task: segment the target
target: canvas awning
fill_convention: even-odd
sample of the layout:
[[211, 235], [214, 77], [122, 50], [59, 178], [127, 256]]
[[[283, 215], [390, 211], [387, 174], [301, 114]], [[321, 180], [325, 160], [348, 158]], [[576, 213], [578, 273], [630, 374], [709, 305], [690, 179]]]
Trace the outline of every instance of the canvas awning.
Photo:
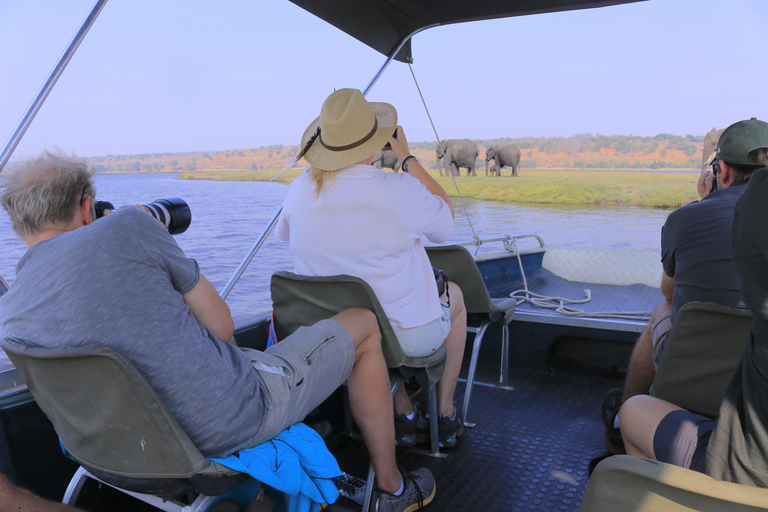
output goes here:
[[[610, 6], [644, 0], [289, 0], [293, 3], [322, 19], [388, 57], [395, 50], [404, 38], [430, 27], [464, 22], [552, 12]], [[397, 61], [410, 62], [412, 57], [410, 39], [395, 56]]]

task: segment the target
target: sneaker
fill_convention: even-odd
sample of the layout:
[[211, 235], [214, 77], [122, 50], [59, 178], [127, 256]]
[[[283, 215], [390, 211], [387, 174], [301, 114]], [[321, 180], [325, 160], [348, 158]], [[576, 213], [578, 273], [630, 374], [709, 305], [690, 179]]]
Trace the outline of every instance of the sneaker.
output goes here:
[[463, 420], [459, 412], [456, 408], [453, 419], [440, 415], [438, 423], [439, 445], [441, 447], [452, 447], [456, 446], [458, 439], [463, 431]]
[[427, 418], [422, 415], [418, 408], [414, 407], [414, 416], [411, 420], [405, 415], [400, 415], [396, 414], [394, 423], [395, 427], [396, 441], [399, 446], [412, 446], [418, 443], [429, 442], [429, 423]]
[[614, 426], [615, 419], [622, 405], [623, 389], [615, 388], [609, 391], [603, 400], [601, 407], [601, 418], [605, 427], [605, 442], [607, 450], [613, 454], [622, 454], [626, 453], [622, 436], [619, 428]]
[[391, 493], [377, 489], [373, 491], [371, 506], [371, 510], [379, 512], [412, 512], [421, 509], [433, 501], [436, 491], [436, 486], [434, 477], [429, 469], [425, 468], [420, 468], [411, 473], [405, 474], [401, 467], [400, 471], [403, 476], [404, 490], [400, 496], [396, 496]]

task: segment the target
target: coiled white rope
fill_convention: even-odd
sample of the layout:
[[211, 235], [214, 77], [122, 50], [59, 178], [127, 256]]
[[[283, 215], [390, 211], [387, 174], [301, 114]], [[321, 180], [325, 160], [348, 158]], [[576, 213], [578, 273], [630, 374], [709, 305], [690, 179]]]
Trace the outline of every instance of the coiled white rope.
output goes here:
[[517, 240], [512, 238], [513, 249], [516, 254], [525, 289], [513, 291], [509, 296], [516, 300], [516, 307], [524, 303], [528, 303], [535, 307], [551, 310], [563, 316], [594, 318], [609, 318], [629, 320], [649, 321], [651, 312], [590, 312], [569, 306], [573, 304], [584, 304], [591, 301], [591, 289], [585, 289], [585, 299], [570, 299], [562, 297], [548, 296], [538, 294], [529, 290], [527, 280], [519, 251], [517, 245]]

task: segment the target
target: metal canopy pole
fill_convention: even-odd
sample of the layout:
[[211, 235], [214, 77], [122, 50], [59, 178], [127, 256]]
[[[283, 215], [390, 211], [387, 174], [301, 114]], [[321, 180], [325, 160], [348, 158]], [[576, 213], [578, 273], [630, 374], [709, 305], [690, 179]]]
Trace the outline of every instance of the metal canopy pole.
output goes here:
[[85, 19], [54, 67], [48, 77], [27, 109], [25, 114], [19, 122], [0, 153], [0, 170], [1, 172], [34, 118], [81, 43], [108, 0], [97, 0], [89, 14]]
[[[223, 299], [226, 299], [264, 242], [276, 224], [282, 211], [282, 205], [276, 212], [249, 252], [229, 280], [220, 294]], [[422, 31], [437, 25], [433, 25], [428, 27], [424, 27], [410, 34], [401, 40], [395, 49], [387, 58], [382, 66], [372, 79], [368, 85], [362, 92], [365, 97], [387, 68], [397, 54], [403, 46], [408, 41], [416, 34]]]
[[9, 286], [8, 284], [2, 276], [1, 274], [0, 276], [0, 296], [1, 296], [9, 290]]

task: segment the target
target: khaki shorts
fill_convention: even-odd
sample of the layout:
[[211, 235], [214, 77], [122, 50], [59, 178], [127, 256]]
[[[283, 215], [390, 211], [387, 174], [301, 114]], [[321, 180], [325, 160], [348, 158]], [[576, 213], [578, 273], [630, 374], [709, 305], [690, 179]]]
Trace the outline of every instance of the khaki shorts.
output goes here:
[[251, 359], [252, 365], [262, 380], [265, 410], [263, 424], [253, 444], [257, 445], [272, 439], [283, 430], [301, 421], [348, 379], [354, 363], [354, 344], [350, 334], [343, 325], [334, 320], [323, 320], [311, 326], [299, 328], [295, 333], [264, 351], [245, 348], [241, 350]]
[[672, 328], [671, 311], [661, 316], [652, 326], [651, 333], [653, 345], [653, 355], [654, 365], [657, 369], [663, 352], [667, 337]]

